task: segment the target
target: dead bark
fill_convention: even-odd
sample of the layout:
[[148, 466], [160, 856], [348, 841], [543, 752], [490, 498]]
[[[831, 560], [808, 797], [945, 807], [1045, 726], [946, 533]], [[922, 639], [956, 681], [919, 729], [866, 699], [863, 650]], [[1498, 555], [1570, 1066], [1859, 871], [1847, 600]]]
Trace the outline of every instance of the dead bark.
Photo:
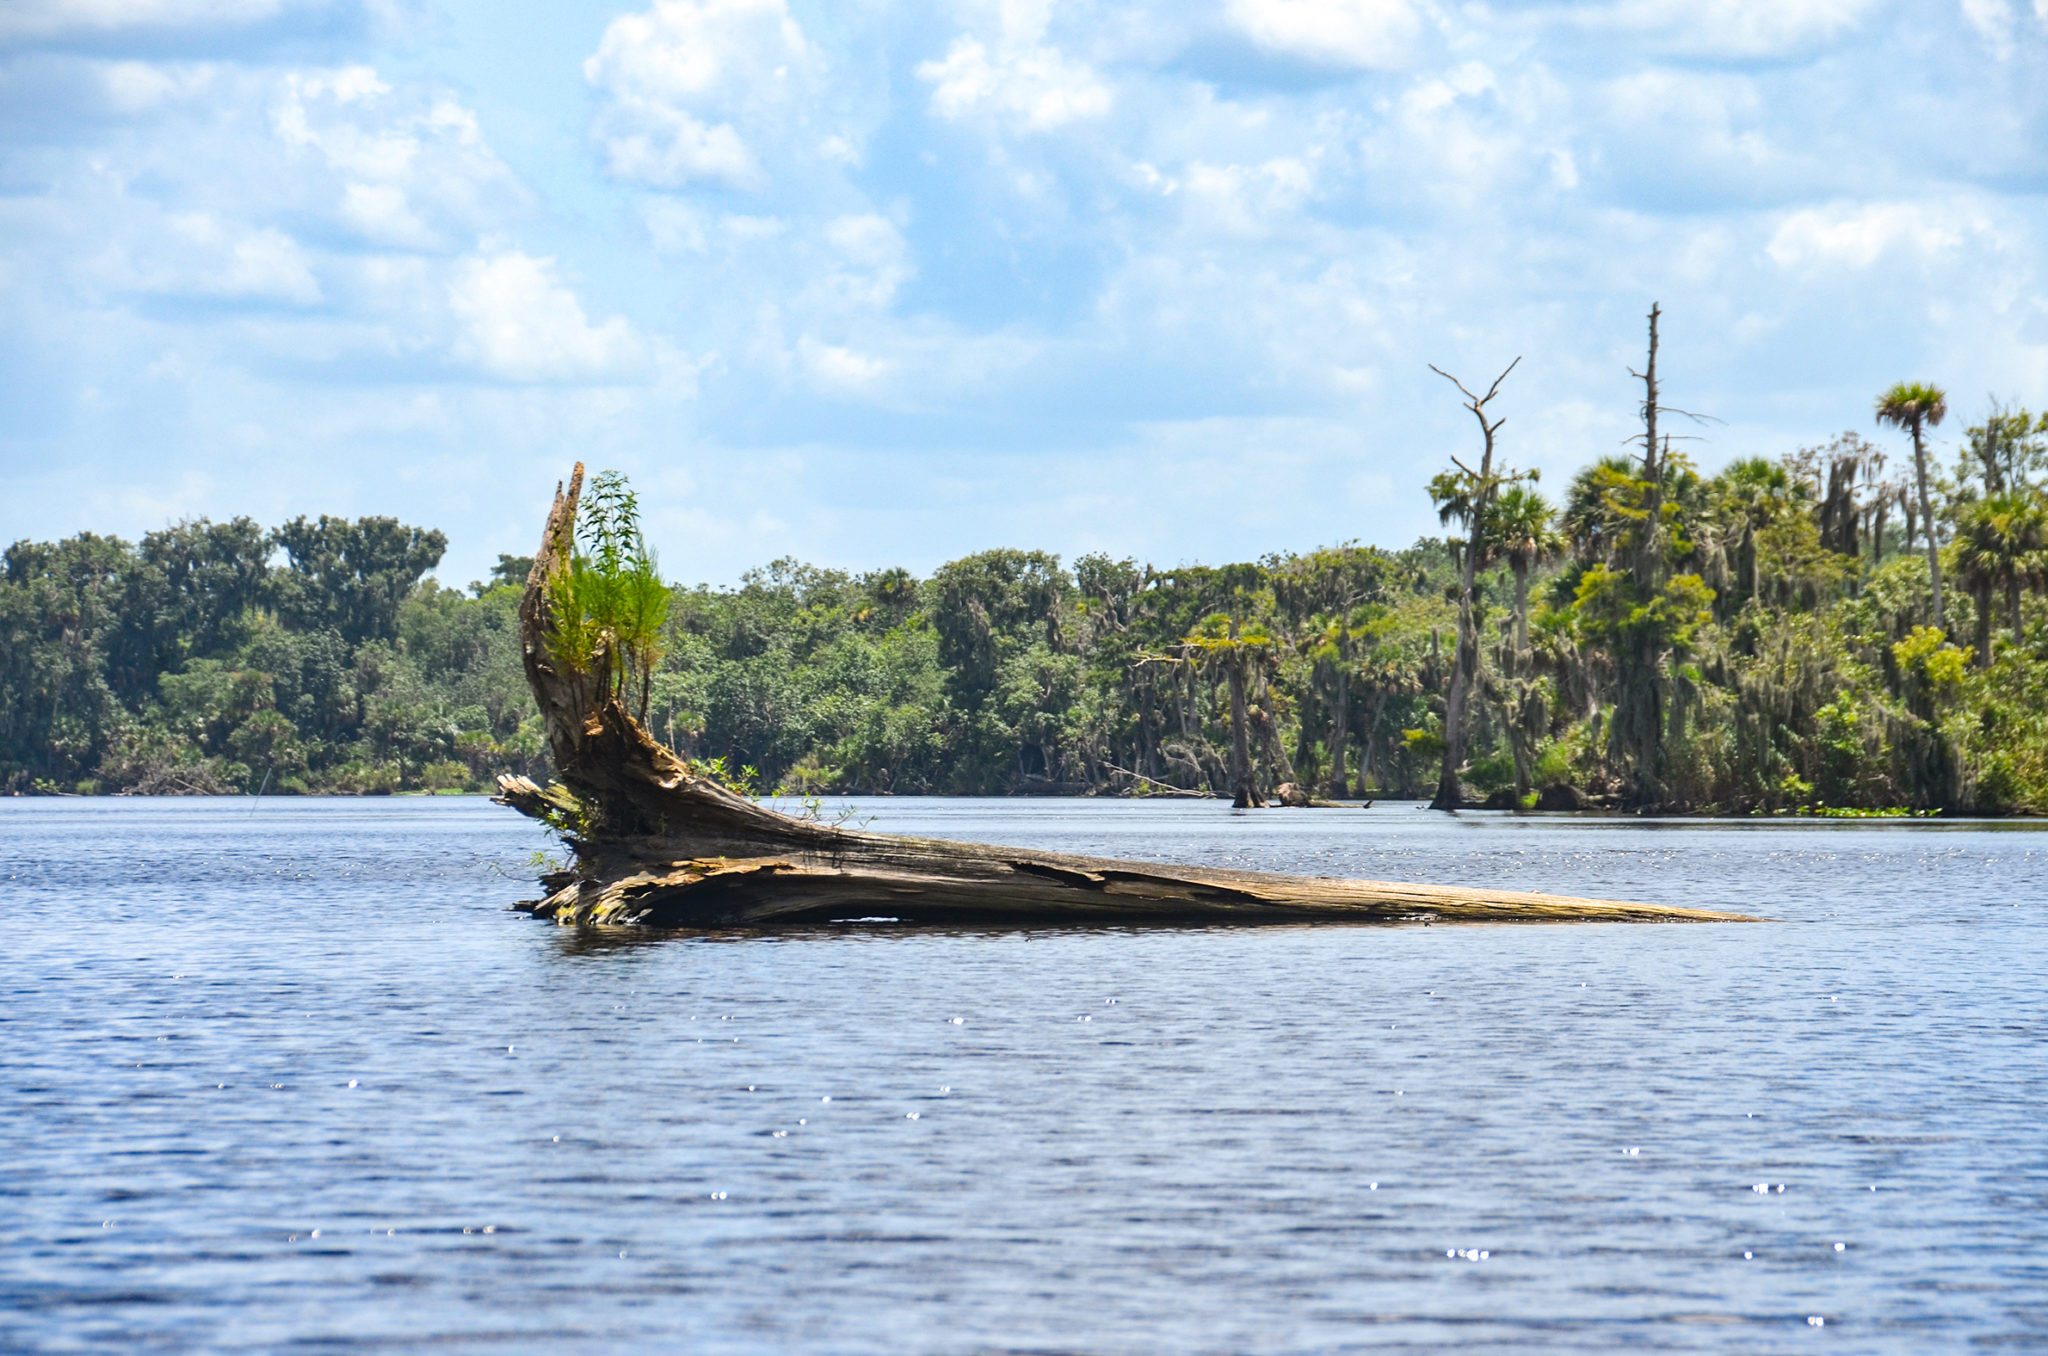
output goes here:
[[1470, 392], [1454, 376], [1430, 366], [1457, 387], [1483, 431], [1483, 454], [1477, 472], [1452, 459], [1468, 479], [1469, 499], [1465, 510], [1468, 537], [1462, 557], [1458, 601], [1456, 650], [1444, 717], [1444, 753], [1432, 809], [1455, 811], [1466, 802], [1460, 776], [1467, 746], [1466, 707], [1477, 678], [1480, 653], [1474, 598], [1477, 571], [1488, 546], [1488, 511], [1500, 481], [1493, 464], [1497, 433], [1505, 419], [1489, 419], [1486, 408], [1520, 360], [1519, 356], [1495, 380], [1484, 397]]
[[[1650, 628], [1637, 628], [1625, 636], [1617, 654], [1618, 682], [1610, 730], [1629, 773], [1629, 804], [1636, 810], [1655, 811], [1665, 799], [1663, 744], [1666, 688], [1665, 657]], [[1658, 417], [1663, 411], [1657, 371], [1661, 306], [1654, 303], [1648, 317], [1648, 358], [1644, 372], [1631, 374], [1644, 382], [1645, 394], [1641, 410], [1645, 426], [1641, 523], [1634, 550], [1633, 583], [1636, 598], [1647, 607], [1664, 587], [1663, 479], [1669, 447], [1659, 442]]]
[[524, 668], [545, 720], [559, 782], [544, 788], [523, 777], [501, 776], [499, 801], [557, 826], [575, 853], [571, 867], [542, 879], [550, 897], [523, 907], [562, 924], [741, 929], [879, 918], [921, 923], [1020, 925], [1189, 923], [1509, 921], [1704, 921], [1737, 919], [1738, 915], [1514, 891], [1287, 876], [1190, 866], [1167, 866], [863, 832], [781, 815], [694, 773], [682, 759], [650, 737], [617, 700], [548, 656], [548, 578], [569, 552], [582, 472], [580, 464], [565, 491], [558, 490], [520, 611]]

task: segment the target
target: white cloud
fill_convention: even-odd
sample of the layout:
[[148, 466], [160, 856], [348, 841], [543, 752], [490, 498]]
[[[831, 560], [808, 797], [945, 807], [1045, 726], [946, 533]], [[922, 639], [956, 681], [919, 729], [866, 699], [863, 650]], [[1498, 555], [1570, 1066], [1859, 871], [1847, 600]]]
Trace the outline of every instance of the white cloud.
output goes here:
[[254, 228], [205, 212], [186, 212], [160, 216], [152, 214], [128, 240], [108, 244], [86, 270], [97, 288], [175, 298], [226, 300], [305, 306], [321, 301], [322, 291], [306, 251], [293, 239], [275, 228]]
[[606, 138], [610, 171], [617, 176], [661, 186], [676, 186], [699, 179], [723, 180], [740, 188], [758, 188], [766, 181], [763, 169], [736, 130], [729, 124], [709, 125], [673, 107], [653, 105], [635, 109], [637, 126], [628, 130], [615, 124]]
[[907, 251], [904, 241], [892, 223], [878, 215], [870, 213], [839, 217], [826, 226], [826, 239], [849, 262], [880, 272], [899, 273], [905, 267]]
[[1111, 109], [1112, 91], [1087, 65], [1069, 59], [1057, 49], [1034, 42], [1000, 42], [994, 52], [976, 37], [962, 35], [952, 43], [943, 59], [919, 64], [916, 75], [934, 86], [929, 106], [937, 115], [954, 120], [988, 111], [1031, 132], [1045, 132], [1080, 119], [1101, 117]]
[[2013, 56], [2015, 16], [2009, 0], [1961, 0], [1961, 9], [1965, 18], [1980, 35], [1994, 54], [2002, 61]]
[[156, 63], [127, 60], [103, 63], [96, 68], [107, 106], [116, 112], [132, 115], [154, 110], [174, 101], [194, 98], [204, 94], [214, 83], [218, 68], [206, 63]]
[[143, 28], [213, 27], [253, 22], [272, 17], [284, 8], [283, 0], [10, 0], [0, 7], [0, 37], [40, 38], [83, 33], [104, 33]]
[[1369, 69], [1392, 69], [1408, 63], [1422, 26], [1408, 0], [1231, 0], [1228, 11], [1232, 23], [1262, 48], [1321, 63]]
[[665, 254], [704, 254], [708, 249], [710, 233], [704, 212], [691, 204], [668, 198], [653, 198], [639, 204], [640, 213], [650, 240], [658, 252]]
[[1584, 102], [1582, 171], [1602, 189], [1644, 210], [1660, 212], [1685, 207], [1810, 203], [1840, 194], [1855, 195], [1872, 181], [1870, 159], [1845, 153], [1847, 129], [1821, 124], [1794, 133], [1778, 107], [1782, 97], [1775, 80], [1757, 73], [1655, 65], [1600, 85]]
[[1290, 223], [1315, 190], [1314, 171], [1299, 158], [1281, 157], [1256, 166], [1190, 164], [1182, 182], [1192, 207], [1206, 219], [1205, 224], [1230, 235], [1247, 236], [1265, 233], [1278, 224]]
[[[1664, 301], [1674, 401], [1728, 417], [1701, 457], [1788, 448], [1862, 410], [1875, 373], [1926, 372], [1965, 388], [2032, 392], [2048, 381], [2047, 258], [2024, 185], [2040, 180], [2039, 95], [2023, 78], [2048, 0], [1966, 0], [1913, 8], [1867, 0], [1311, 0], [1100, 3], [952, 0], [938, 6], [629, 0], [590, 27], [581, 76], [536, 79], [561, 18], [535, 0], [448, 9], [432, 42], [394, 44], [357, 18], [373, 0], [229, 0], [125, 7], [214, 27], [114, 41], [78, 25], [93, 6], [0, 0], [0, 33], [61, 12], [73, 35], [0, 64], [0, 456], [174, 491], [185, 466], [210, 467], [199, 512], [403, 511], [451, 530], [465, 579], [523, 538], [570, 444], [651, 484], [655, 466], [684, 469], [741, 524], [714, 549], [669, 537], [670, 567], [727, 578], [734, 559], [785, 550], [857, 565], [900, 554], [916, 566], [1002, 538], [1216, 560], [1355, 535], [1390, 543], [1435, 526], [1412, 459], [1470, 434], [1425, 361], [1484, 377], [1528, 351], [1510, 387], [1512, 459], [1562, 472], [1625, 435], [1643, 310]], [[114, 528], [54, 482], [14, 532]], [[588, 123], [587, 161], [625, 184], [624, 201], [560, 160], [552, 129]], [[530, 195], [487, 143], [500, 125], [549, 190]], [[513, 59], [446, 67], [460, 102], [423, 75], [482, 41]], [[1250, 445], [1272, 481], [1206, 480], [1186, 468], [1243, 466]], [[415, 503], [350, 500], [349, 486], [432, 486]], [[772, 544], [744, 536], [760, 509], [781, 525]], [[100, 59], [204, 51], [211, 62]], [[1985, 53], [2005, 34], [2017, 55], [2000, 71]], [[261, 27], [215, 41], [236, 13]]]
[[495, 377], [522, 382], [624, 378], [645, 361], [646, 347], [630, 323], [618, 316], [593, 325], [576, 294], [556, 277], [555, 261], [505, 249], [494, 254], [469, 256], [458, 263], [448, 287], [448, 301], [461, 327], [454, 349], [456, 357]]
[[1875, 0], [1618, 0], [1610, 4], [1584, 7], [1576, 11], [1577, 18], [1590, 27], [1642, 34], [1667, 50], [1739, 57], [1767, 57], [1788, 55], [1853, 31]]
[[[208, 355], [226, 355], [226, 366], [393, 373], [451, 345], [449, 287], [454, 240], [503, 235], [523, 197], [466, 108], [431, 87], [387, 80], [368, 64], [282, 71], [247, 65], [32, 57], [57, 101], [120, 114], [99, 144], [38, 170], [41, 192], [18, 197], [0, 282], [7, 289], [7, 264], [41, 257], [36, 286], [50, 295], [88, 299], [100, 309], [97, 344], [122, 331], [155, 332], [152, 382], [212, 381]], [[0, 137], [0, 168], [19, 176], [34, 154]], [[416, 256], [417, 267], [397, 267], [393, 250]]]
[[226, 267], [216, 274], [215, 289], [223, 295], [256, 297], [307, 303], [318, 301], [322, 294], [300, 245], [280, 231], [268, 228], [246, 232], [229, 241], [207, 217], [186, 218], [195, 224], [194, 238], [203, 245], [226, 248]]
[[892, 222], [874, 213], [846, 215], [826, 222], [822, 233], [831, 261], [805, 298], [813, 309], [840, 317], [851, 311], [873, 312], [886, 309], [913, 271], [908, 246]]
[[648, 11], [619, 17], [606, 28], [597, 52], [584, 63], [585, 77], [603, 87], [673, 98], [695, 98], [734, 93], [737, 86], [768, 66], [804, 58], [808, 45], [782, 0], [658, 0]]
[[806, 335], [798, 344], [798, 356], [817, 386], [832, 394], [863, 394], [885, 379], [892, 372], [892, 364], [886, 360], [848, 347], [823, 343]]
[[1868, 269], [1892, 251], [1926, 258], [1952, 252], [1962, 244], [1966, 235], [1986, 229], [1983, 223], [1961, 218], [1959, 213], [1908, 203], [1878, 203], [1799, 210], [1788, 215], [1777, 228], [1765, 248], [1769, 257], [1783, 269], [1831, 266], [1856, 270]]
[[650, 9], [613, 19], [583, 68], [586, 79], [606, 96], [597, 131], [614, 175], [659, 186], [677, 186], [695, 180], [720, 180], [738, 187], [759, 189], [767, 180], [759, 154], [740, 128], [751, 125], [772, 134], [813, 62], [812, 50], [782, 0], [658, 0]]
[[1556, 193], [1576, 188], [1581, 166], [1569, 142], [1581, 133], [1581, 120], [1568, 97], [1542, 68], [1503, 72], [1477, 60], [1418, 75], [1383, 105], [1384, 116], [1365, 125], [1359, 151], [1376, 199], [1428, 205], [1428, 210], [1451, 212], [1477, 210], [1513, 194], [1527, 211]]
[[356, 65], [329, 70], [292, 72], [282, 78], [270, 113], [277, 138], [294, 151], [314, 156], [336, 178], [333, 200], [339, 221], [370, 243], [398, 249], [430, 250], [444, 247], [451, 233], [484, 230], [517, 192], [510, 173], [487, 145], [473, 113], [446, 95], [420, 90], [396, 91], [369, 66]]
[[431, 248], [436, 238], [413, 210], [403, 189], [393, 184], [348, 183], [344, 187], [341, 209], [343, 216], [366, 237], [380, 242], [417, 248]]

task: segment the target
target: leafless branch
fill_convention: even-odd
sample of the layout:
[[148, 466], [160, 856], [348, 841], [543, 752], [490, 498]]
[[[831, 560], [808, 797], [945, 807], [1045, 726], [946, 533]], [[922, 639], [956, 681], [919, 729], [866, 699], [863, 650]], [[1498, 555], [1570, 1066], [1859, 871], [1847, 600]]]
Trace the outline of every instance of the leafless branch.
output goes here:
[[[1660, 403], [1656, 408], [1659, 413], [1674, 413], [1688, 418], [1698, 423], [1722, 424], [1726, 422], [1716, 416], [1692, 412]], [[1628, 368], [1630, 376], [1638, 380], [1646, 380], [1644, 374]]]
[[1485, 408], [1498, 394], [1501, 385], [1522, 359], [1519, 355], [1493, 381], [1484, 397], [1476, 395], [1458, 379], [1434, 364], [1429, 364], [1430, 369], [1452, 383], [1466, 399], [1466, 408], [1475, 415], [1489, 439], [1505, 424], [1505, 418], [1489, 421], [1484, 412]]
[[1497, 396], [1501, 384], [1520, 362], [1522, 357], [1518, 356], [1514, 361], [1495, 378], [1485, 396], [1478, 396], [1465, 387], [1460, 380], [1433, 364], [1429, 364], [1430, 369], [1451, 382], [1467, 399], [1468, 407], [1476, 409], [1484, 406]]

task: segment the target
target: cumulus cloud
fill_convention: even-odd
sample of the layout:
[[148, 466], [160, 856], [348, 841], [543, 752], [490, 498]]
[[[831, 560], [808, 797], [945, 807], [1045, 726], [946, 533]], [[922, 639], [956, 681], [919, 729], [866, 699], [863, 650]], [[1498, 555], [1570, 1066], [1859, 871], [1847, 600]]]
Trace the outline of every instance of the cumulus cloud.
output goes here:
[[1792, 212], [1777, 227], [1766, 246], [1766, 254], [1783, 269], [1830, 267], [1854, 270], [1868, 269], [1893, 252], [1925, 259], [1956, 251], [1968, 234], [1985, 229], [1984, 225], [1953, 210], [1908, 203], [1838, 204]]
[[644, 362], [647, 349], [635, 329], [621, 316], [593, 324], [576, 294], [559, 279], [554, 258], [538, 258], [510, 249], [465, 258], [458, 264], [448, 286], [448, 301], [461, 329], [453, 349], [457, 357], [489, 375], [513, 382], [585, 381], [627, 377]]
[[658, 0], [650, 9], [616, 18], [605, 30], [596, 52], [584, 62], [584, 76], [606, 99], [597, 128], [611, 171], [622, 178], [670, 188], [697, 180], [721, 181], [740, 188], [762, 188], [767, 176], [750, 134], [771, 134], [807, 74], [814, 54], [783, 0]]
[[1028, 132], [1046, 132], [1080, 119], [1100, 117], [1110, 110], [1112, 99], [1109, 87], [1086, 65], [1069, 59], [1057, 49], [1037, 43], [1000, 43], [994, 50], [972, 35], [956, 37], [943, 58], [918, 65], [918, 77], [934, 86], [929, 107], [942, 118], [959, 119], [986, 111]]
[[1776, 57], [1802, 51], [1851, 32], [1871, 9], [1875, 0], [1617, 0], [1611, 4], [1583, 7], [1575, 15], [1591, 28], [1643, 35], [1668, 51], [1740, 57]]
[[836, 283], [844, 299], [856, 305], [878, 308], [887, 306], [911, 272], [909, 248], [894, 224], [876, 213], [843, 216], [827, 223], [823, 236], [843, 263], [836, 273]]
[[45, 38], [76, 34], [112, 33], [124, 30], [177, 28], [199, 26], [215, 27], [254, 22], [273, 17], [285, 8], [287, 0], [10, 0], [0, 8], [0, 38]]
[[[1107, 545], [1217, 558], [1352, 536], [1391, 542], [1436, 526], [1409, 462], [1469, 434], [1425, 361], [1471, 375], [1532, 355], [1509, 389], [1515, 462], [1564, 471], [1627, 433], [1642, 310], [1663, 301], [1675, 400], [1728, 418], [1701, 457], [1795, 445], [1864, 406], [1873, 372], [2025, 393], [2048, 380], [2048, 314], [2034, 301], [2047, 260], [2023, 185], [2040, 182], [2042, 96], [2023, 79], [2048, 0], [1956, 0], [1881, 23], [1875, 0], [1222, 0], [1202, 6], [1003, 0], [789, 9], [783, 0], [631, 0], [584, 52], [461, 68], [462, 97], [415, 73], [468, 41], [385, 50], [371, 25], [297, 23], [355, 13], [371, 0], [0, 0], [0, 155], [0, 451], [159, 448], [166, 505], [191, 459], [242, 446], [252, 467], [316, 460], [336, 476], [375, 456], [380, 485], [417, 477], [479, 497], [467, 519], [443, 496], [419, 511], [480, 551], [526, 549], [492, 524], [532, 518], [473, 451], [529, 448], [542, 491], [571, 441], [630, 471], [675, 466], [744, 519], [766, 504], [787, 539], [719, 545], [869, 560], [886, 539], [914, 565], [1017, 529], [1054, 549], [1076, 549], [1088, 513], [1110, 514]], [[1274, 476], [1244, 505], [1186, 467], [1245, 465]], [[539, 130], [586, 121], [599, 193]], [[228, 51], [204, 27], [234, 21], [292, 42]], [[503, 33], [555, 31], [536, 0], [507, 0]], [[729, 562], [668, 541], [671, 566], [725, 570]], [[878, 534], [860, 496], [889, 501], [899, 533]], [[1177, 483], [1168, 523], [1143, 487]], [[514, 169], [535, 163], [549, 192], [525, 191]], [[770, 492], [758, 468], [804, 463]]]
[[388, 78], [368, 63], [264, 71], [240, 65], [61, 59], [47, 69], [98, 99], [118, 94], [121, 134], [89, 155], [34, 161], [0, 141], [0, 165], [21, 181], [23, 165], [41, 164], [42, 192], [17, 196], [11, 255], [51, 260], [36, 278], [45, 294], [93, 299], [103, 336], [167, 326], [153, 380], [204, 382], [212, 356], [255, 345], [229, 362], [350, 374], [352, 379], [467, 380], [463, 370], [498, 381], [612, 382], [643, 367], [651, 351], [623, 317], [593, 321], [545, 260], [506, 245], [478, 253], [478, 238], [506, 241], [527, 197], [487, 143], [473, 112], [442, 89]]
[[202, 96], [215, 84], [218, 68], [210, 63], [166, 63], [123, 60], [95, 64], [92, 69], [97, 76], [106, 107], [113, 112], [125, 115], [144, 114], [175, 102]]
[[406, 249], [444, 248], [454, 231], [484, 228], [516, 193], [510, 173], [486, 143], [473, 113], [444, 92], [396, 91], [369, 66], [355, 65], [331, 70], [286, 73], [270, 114], [276, 137], [289, 148], [317, 158], [336, 179], [334, 206], [340, 221], [372, 244]]
[[1964, 17], [1984, 40], [1988, 48], [2001, 60], [2010, 59], [2014, 52], [2014, 32], [2016, 16], [2009, 0], [1961, 0], [1961, 9]]
[[1278, 53], [1320, 63], [1366, 69], [1392, 69], [1408, 63], [1423, 26], [1408, 0], [1230, 0], [1228, 15], [1233, 24], [1259, 46]]
[[1782, 124], [1771, 116], [1766, 92], [1755, 77], [1740, 72], [1691, 70], [1658, 65], [1624, 75], [1597, 88], [1589, 102], [1599, 117], [1590, 130], [1603, 147], [1607, 185], [1634, 204], [1651, 207], [1808, 197], [1829, 192], [1850, 167], [1782, 147], [1771, 131]]
[[[1489, 214], [1508, 207], [1521, 216], [1548, 212], [1582, 183], [1582, 159], [1597, 162], [1603, 152], [1592, 141], [1584, 111], [1550, 73], [1540, 66], [1501, 66], [1470, 60], [1415, 73], [1377, 102], [1379, 117], [1356, 120], [1356, 165], [1332, 155], [1318, 173], [1325, 181], [1341, 182], [1347, 169], [1365, 176], [1371, 198], [1391, 211]], [[1333, 185], [1320, 196], [1324, 201], [1342, 192]]]
[[308, 254], [293, 238], [274, 228], [254, 228], [200, 211], [168, 214], [151, 223], [153, 229], [137, 238], [110, 245], [89, 267], [94, 282], [109, 290], [178, 298], [227, 300], [302, 306], [318, 302], [323, 296]]
[[1257, 165], [1213, 165], [1197, 162], [1188, 166], [1181, 185], [1208, 226], [1224, 234], [1243, 237], [1264, 234], [1292, 222], [1315, 188], [1314, 170], [1301, 159], [1282, 156]]
[[827, 392], [837, 394], [863, 394], [886, 378], [893, 369], [888, 360], [841, 345], [827, 344], [807, 335], [799, 341], [798, 353], [808, 375]]

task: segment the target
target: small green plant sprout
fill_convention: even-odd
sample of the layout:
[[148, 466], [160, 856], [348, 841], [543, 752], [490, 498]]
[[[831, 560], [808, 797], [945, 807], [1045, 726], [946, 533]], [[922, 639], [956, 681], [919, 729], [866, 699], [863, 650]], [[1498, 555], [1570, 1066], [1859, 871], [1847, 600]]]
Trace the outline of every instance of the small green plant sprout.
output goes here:
[[742, 765], [735, 773], [724, 756], [691, 760], [691, 771], [751, 800], [758, 797], [759, 770], [753, 765]]
[[849, 804], [839, 807], [828, 816], [822, 798], [815, 793], [806, 792], [801, 798], [799, 810], [794, 817], [807, 822], [822, 823], [834, 828], [843, 827], [850, 823], [856, 828], [866, 828], [873, 820], [875, 816], [862, 814], [855, 805]]
[[639, 718], [645, 721], [662, 631], [672, 598], [641, 529], [637, 500], [622, 473], [607, 470], [596, 476], [582, 502], [567, 559], [554, 570], [547, 584], [551, 623], [546, 642], [550, 659], [576, 672], [592, 676], [606, 695], [637, 708]]

